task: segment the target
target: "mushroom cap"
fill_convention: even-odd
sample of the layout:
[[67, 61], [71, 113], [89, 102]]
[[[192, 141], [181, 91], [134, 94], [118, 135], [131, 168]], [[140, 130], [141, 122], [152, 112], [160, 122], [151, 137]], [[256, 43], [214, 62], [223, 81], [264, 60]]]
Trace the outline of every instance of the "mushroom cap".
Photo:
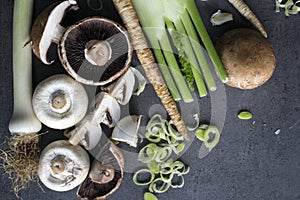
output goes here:
[[50, 61], [47, 57], [47, 53], [51, 43], [55, 42], [58, 43], [59, 38], [62, 34], [62, 30], [60, 25], [59, 25], [66, 11], [70, 9], [78, 9], [76, 1], [71, 1], [67, 0], [62, 2], [56, 2], [50, 5], [45, 9], [41, 12], [35, 20], [31, 30], [31, 41], [32, 49], [35, 55], [45, 64], [50, 64], [54, 61]]
[[216, 43], [216, 49], [220, 56], [228, 75], [229, 80], [225, 83], [230, 86], [242, 89], [252, 89], [257, 87], [263, 84], [270, 79], [275, 69], [275, 65], [276, 61], [273, 49], [269, 41], [265, 38], [258, 32], [251, 29], [241, 28], [228, 31], [219, 38]]
[[90, 166], [90, 160], [88, 155], [86, 151], [81, 147], [77, 145], [75, 146], [71, 145], [68, 141], [64, 140], [59, 140], [49, 144], [49, 145], [45, 147], [40, 156], [39, 161], [38, 171], [38, 175], [42, 183], [49, 189], [61, 192], [71, 190], [79, 185], [84, 181], [87, 176], [89, 172]]
[[63, 74], [56, 74], [46, 79], [39, 83], [35, 89], [32, 100], [33, 109], [37, 117], [42, 123], [51, 128], [58, 129], [65, 129], [71, 127], [83, 119], [87, 111], [88, 107], [88, 97], [86, 92], [83, 86], [67, 75]]
[[124, 159], [122, 154], [120, 150], [111, 142], [107, 142], [105, 146], [102, 149], [93, 162], [89, 175], [86, 179], [80, 186], [76, 194], [82, 199], [91, 199], [100, 200], [105, 199], [118, 189], [122, 181], [124, 172]]
[[[97, 17], [88, 17], [68, 27], [64, 33], [59, 44], [59, 56], [62, 63], [67, 72], [79, 82], [89, 85], [96, 85], [98, 86], [108, 84], [126, 72], [131, 62], [132, 54], [132, 49], [128, 35], [126, 32], [125, 28], [113, 21], [105, 18]], [[90, 59], [94, 56], [94, 60]], [[105, 61], [102, 59], [108, 59]], [[98, 65], [97, 63], [102, 63]]]

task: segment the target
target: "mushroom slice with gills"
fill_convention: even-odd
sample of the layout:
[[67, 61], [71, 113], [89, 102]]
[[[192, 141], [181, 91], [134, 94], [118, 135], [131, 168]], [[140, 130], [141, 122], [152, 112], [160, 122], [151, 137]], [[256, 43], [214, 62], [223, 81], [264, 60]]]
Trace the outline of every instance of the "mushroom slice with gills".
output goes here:
[[67, 28], [62, 37], [59, 43], [58, 53], [62, 64], [68, 73], [78, 81], [85, 84], [90, 85], [102, 86], [112, 82], [126, 72], [130, 65], [132, 57], [132, 49], [129, 38], [126, 32], [125, 28], [113, 21], [105, 18], [97, 17], [90, 17], [81, 20]]
[[95, 108], [93, 112], [92, 110], [92, 115], [93, 117], [91, 121], [91, 123], [96, 124], [100, 124], [102, 123], [106, 125], [111, 128], [115, 126], [116, 122], [118, 122], [120, 118], [121, 114], [121, 110], [119, 105], [116, 99], [108, 94], [104, 92], [101, 92], [95, 96]]
[[85, 180], [88, 175], [90, 167], [90, 160], [88, 155], [86, 151], [81, 147], [77, 145], [75, 146], [71, 145], [68, 141], [64, 140], [59, 140], [49, 144], [42, 152], [40, 156], [38, 170], [38, 175], [42, 183], [48, 188], [52, 190], [61, 192], [68, 191], [73, 189], [79, 185]]
[[111, 142], [107, 142], [99, 153], [99, 154], [95, 156], [95, 159], [92, 164], [91, 169], [88, 176], [85, 180], [80, 186], [76, 194], [82, 199], [88, 200], [92, 199], [101, 200], [105, 199], [113, 193], [118, 189], [122, 181], [124, 173], [124, 159], [122, 154], [120, 150]]
[[86, 150], [90, 150], [96, 147], [96, 146], [100, 140], [102, 135], [102, 129], [100, 125], [98, 124], [92, 124], [91, 121], [92, 116], [89, 114], [80, 122], [75, 127], [75, 128], [69, 131], [64, 131], [64, 135], [69, 138], [69, 142], [73, 145], [77, 145], [79, 144], [83, 146]]
[[77, 2], [74, 0], [65, 0], [67, 1], [53, 3], [40, 13], [37, 18], [36, 18], [32, 27], [31, 34], [32, 49], [34, 53], [43, 63], [49, 65], [54, 61], [50, 61], [47, 57], [47, 53], [49, 48], [52, 43], [58, 43], [65, 29], [65, 28], [60, 25], [62, 19], [67, 11], [71, 9], [75, 10], [78, 9]]
[[126, 105], [129, 101], [133, 93], [133, 91], [135, 84], [135, 76], [133, 72], [129, 69], [126, 73], [119, 78], [118, 79], [117, 81], [108, 86], [102, 89], [108, 93], [117, 100], [119, 104], [124, 105]]
[[143, 116], [139, 115], [130, 115], [121, 119], [116, 125], [112, 133], [112, 139], [118, 141], [125, 142], [131, 146], [136, 147], [137, 145], [137, 138], [138, 130], [140, 125], [141, 117]]
[[83, 86], [67, 75], [63, 74], [58, 74], [50, 77], [46, 79], [39, 83], [35, 89], [32, 100], [33, 108], [36, 115], [39, 120], [45, 125], [51, 128], [56, 129], [65, 129], [73, 126], [77, 123], [83, 119], [87, 111], [88, 105], [88, 99], [87, 94]]

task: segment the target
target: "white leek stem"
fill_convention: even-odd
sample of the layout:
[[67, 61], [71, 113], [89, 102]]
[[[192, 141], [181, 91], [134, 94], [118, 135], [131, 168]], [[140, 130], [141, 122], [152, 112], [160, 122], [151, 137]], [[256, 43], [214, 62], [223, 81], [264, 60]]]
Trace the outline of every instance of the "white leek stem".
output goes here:
[[30, 39], [31, 22], [33, 7], [34, 0], [14, 0], [13, 29], [13, 64], [14, 104], [14, 108], [13, 115], [10, 121], [9, 125], [9, 129], [12, 134], [20, 134], [37, 133], [41, 128], [41, 124], [34, 114], [32, 107], [32, 53], [30, 45], [24, 46]]

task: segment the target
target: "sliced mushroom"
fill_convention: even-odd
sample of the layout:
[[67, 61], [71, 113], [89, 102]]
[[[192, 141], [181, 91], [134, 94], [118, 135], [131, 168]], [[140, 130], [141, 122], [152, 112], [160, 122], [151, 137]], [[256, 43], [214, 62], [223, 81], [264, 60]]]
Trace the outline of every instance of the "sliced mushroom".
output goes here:
[[78, 9], [77, 2], [74, 0], [65, 0], [67, 1], [53, 3], [40, 13], [34, 22], [31, 32], [32, 49], [35, 55], [44, 63], [49, 65], [54, 61], [50, 61], [47, 57], [47, 53], [49, 48], [52, 43], [58, 43], [65, 29], [65, 28], [60, 25], [60, 23], [66, 12], [71, 9]]
[[83, 86], [67, 75], [63, 74], [58, 74], [50, 77], [46, 79], [39, 83], [34, 92], [32, 100], [33, 108], [35, 113], [37, 117], [42, 123], [51, 128], [58, 129], [65, 129], [75, 125], [77, 123], [82, 120], [85, 115], [87, 111], [88, 105], [88, 99], [87, 94]]
[[87, 153], [83, 148], [79, 146], [75, 146], [71, 145], [68, 141], [64, 140], [59, 140], [49, 144], [42, 152], [40, 156], [38, 171], [38, 174], [41, 181], [46, 187], [52, 190], [59, 191], [61, 192], [71, 190], [81, 184], [86, 178], [89, 172], [90, 165], [90, 161], [89, 157]]
[[131, 146], [136, 147], [137, 145], [137, 136], [140, 123], [142, 115], [130, 115], [121, 119], [116, 125], [112, 133], [112, 139], [118, 141], [125, 142]]
[[132, 48], [130, 44], [129, 38], [124, 28], [112, 20], [98, 17], [91, 17], [82, 20], [68, 27], [64, 33], [59, 44], [59, 56], [62, 63], [67, 72], [79, 82], [90, 85], [104, 85], [111, 82], [126, 72], [130, 64], [132, 56]]
[[143, 74], [140, 71], [135, 68], [131, 67], [130, 69], [134, 74], [137, 80], [138, 85], [136, 89], [135, 90], [134, 95], [135, 95], [139, 96], [144, 90], [147, 83], [147, 81]]
[[95, 109], [93, 110], [79, 123], [76, 126], [73, 130], [67, 131], [65, 133], [66, 136], [69, 137], [69, 142], [74, 145], [80, 144], [84, 146], [87, 150], [91, 150], [97, 145], [100, 140], [102, 134], [102, 130], [100, 124], [102, 123], [110, 127], [115, 126], [116, 122], [119, 121], [121, 113], [119, 105], [116, 100], [105, 92], [102, 92], [95, 96]]
[[126, 105], [129, 101], [133, 93], [133, 91], [135, 84], [135, 77], [133, 72], [129, 69], [126, 73], [119, 78], [116, 82], [104, 88], [103, 89], [113, 97], [122, 105]]
[[102, 129], [100, 125], [101, 124], [95, 124], [91, 123], [92, 119], [91, 121], [92, 116], [89, 114], [78, 124], [77, 124], [75, 128], [71, 130], [65, 131], [65, 136], [69, 138], [69, 142], [74, 145], [81, 144], [85, 149], [90, 150], [96, 147], [96, 146], [100, 140], [102, 135]]
[[124, 173], [124, 160], [123, 156], [121, 152], [112, 142], [108, 142], [103, 148], [92, 164], [91, 170], [88, 176], [84, 182], [80, 186], [77, 192], [77, 194], [81, 199], [86, 200], [101, 200], [105, 199], [113, 193], [118, 189], [122, 181]]
[[100, 92], [102, 93], [97, 94], [95, 98], [95, 109], [93, 113], [93, 117], [92, 122], [94, 124], [98, 124], [102, 123], [106, 125], [111, 128], [115, 126], [116, 122], [118, 122], [120, 118], [121, 112], [120, 106], [119, 105], [115, 98], [104, 92]]

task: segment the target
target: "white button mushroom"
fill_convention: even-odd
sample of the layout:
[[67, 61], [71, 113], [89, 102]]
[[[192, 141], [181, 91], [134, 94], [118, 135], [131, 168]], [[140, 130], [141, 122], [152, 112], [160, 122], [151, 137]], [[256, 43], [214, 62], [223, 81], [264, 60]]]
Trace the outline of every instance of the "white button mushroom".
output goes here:
[[34, 92], [32, 102], [34, 111], [39, 120], [48, 127], [56, 129], [65, 129], [70, 127], [82, 120], [85, 115], [87, 111], [88, 105], [88, 97], [86, 92], [83, 86], [67, 75], [63, 74], [58, 74], [50, 77], [46, 79], [39, 83]]
[[85, 179], [89, 173], [90, 163], [89, 157], [87, 153], [83, 148], [79, 146], [75, 146], [71, 145], [68, 141], [63, 140], [59, 140], [49, 144], [41, 153], [40, 158], [38, 170], [38, 174], [41, 181], [45, 186], [52, 190], [61, 192], [71, 190], [81, 184]]

